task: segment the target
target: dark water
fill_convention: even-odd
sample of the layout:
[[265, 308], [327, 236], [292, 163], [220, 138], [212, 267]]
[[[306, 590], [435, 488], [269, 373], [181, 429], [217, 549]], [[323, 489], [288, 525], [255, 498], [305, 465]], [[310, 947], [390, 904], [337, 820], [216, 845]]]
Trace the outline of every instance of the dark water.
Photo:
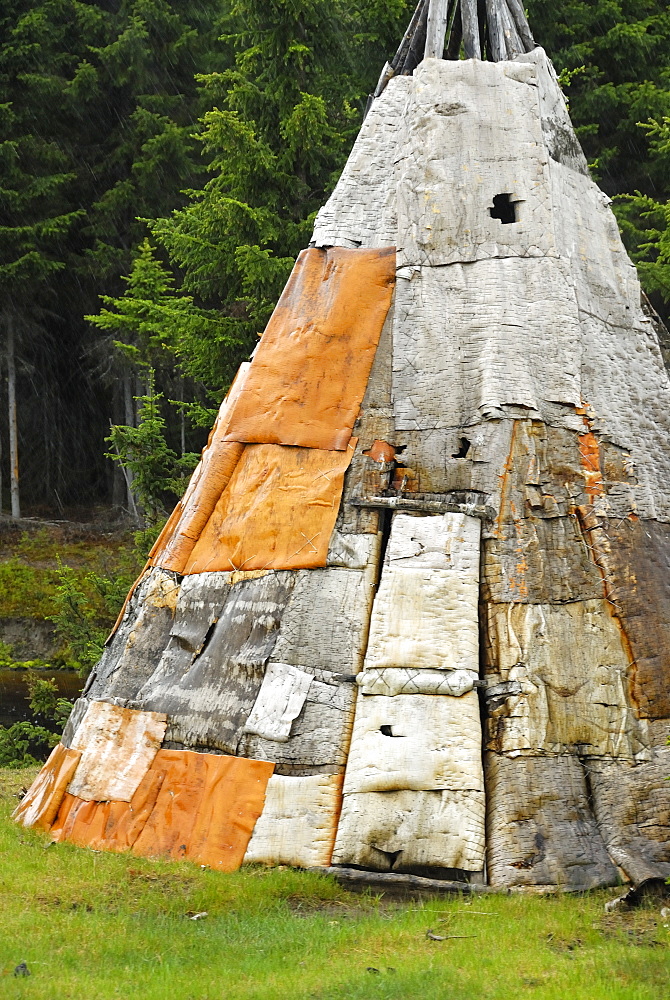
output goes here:
[[[8, 726], [16, 722], [31, 719], [32, 715], [29, 706], [28, 689], [25, 680], [28, 672], [21, 670], [0, 669], [0, 725]], [[78, 696], [82, 688], [84, 681], [75, 671], [67, 670], [37, 670], [36, 673], [45, 678], [53, 678], [56, 682], [60, 696], [73, 700]]]

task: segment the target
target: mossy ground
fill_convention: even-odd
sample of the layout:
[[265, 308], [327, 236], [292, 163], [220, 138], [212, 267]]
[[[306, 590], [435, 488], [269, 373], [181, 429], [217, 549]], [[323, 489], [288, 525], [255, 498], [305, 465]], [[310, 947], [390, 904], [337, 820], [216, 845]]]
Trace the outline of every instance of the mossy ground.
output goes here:
[[[0, 890], [3, 906], [0, 940], [0, 996], [9, 1000], [78, 1000], [89, 996], [101, 1000], [265, 1000], [437, 1000], [663, 1000], [670, 995], [670, 934], [656, 900], [634, 911], [604, 914], [604, 902], [616, 892], [598, 892], [582, 896], [533, 897], [516, 895], [433, 898], [405, 903], [347, 893], [327, 876], [288, 869], [247, 868], [228, 876], [189, 865], [81, 850], [66, 844], [49, 846], [45, 836], [18, 827], [8, 819], [19, 789], [31, 781], [35, 769], [0, 772]], [[14, 977], [14, 968], [25, 960], [31, 976]], [[447, 940], [435, 941], [425, 937], [429, 929]], [[195, 922], [188, 917], [203, 911], [209, 915]]]
[[132, 533], [119, 528], [107, 530], [79, 525], [60, 526], [48, 524], [29, 526], [24, 521], [17, 529], [6, 518], [0, 527], [0, 618], [15, 617], [47, 619], [57, 611], [56, 591], [60, 578], [60, 567], [69, 567], [74, 571], [77, 583], [101, 619], [108, 620], [110, 615], [102, 596], [94, 581], [95, 577], [118, 580], [128, 587], [139, 571], [143, 561], [134, 548]]

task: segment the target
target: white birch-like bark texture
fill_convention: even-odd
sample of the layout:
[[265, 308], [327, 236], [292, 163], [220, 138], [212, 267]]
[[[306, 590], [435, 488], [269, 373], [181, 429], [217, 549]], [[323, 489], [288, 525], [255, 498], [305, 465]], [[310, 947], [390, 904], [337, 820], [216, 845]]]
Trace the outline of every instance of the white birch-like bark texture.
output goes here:
[[[373, 103], [336, 188], [316, 219], [313, 240], [316, 246], [397, 246], [401, 263], [440, 264], [492, 256], [555, 254], [551, 193], [547, 178], [549, 159], [587, 175], [587, 164], [571, 125], [553, 67], [540, 47], [509, 62], [424, 60], [411, 77], [396, 76]], [[488, 213], [497, 194], [509, 194], [516, 202], [519, 219], [515, 226], [504, 225]]]
[[629, 661], [619, 627], [604, 599], [557, 605], [515, 604], [489, 604], [486, 609], [487, 659], [487, 747], [500, 753], [547, 754], [576, 753], [580, 755], [614, 757], [632, 760], [649, 745], [649, 724], [637, 718], [628, 697]]
[[346, 763], [355, 705], [356, 687], [351, 676], [342, 675], [326, 670], [303, 667], [302, 671], [312, 676], [302, 709], [291, 725], [288, 738], [282, 742], [242, 731], [237, 744], [236, 755], [256, 759], [272, 761], [278, 765], [274, 773], [312, 773], [315, 768], [321, 771], [339, 771]]
[[354, 570], [365, 570], [372, 564], [376, 564], [380, 543], [380, 539], [377, 535], [344, 533], [334, 530], [330, 541], [327, 559], [328, 566], [337, 567]]
[[505, 406], [523, 406], [529, 416], [543, 417], [545, 403], [574, 407], [580, 404], [580, 327], [568, 264], [553, 257], [526, 260], [510, 257], [448, 267], [426, 267], [400, 272], [396, 290], [394, 335], [393, 394], [397, 429], [425, 431], [440, 427], [456, 427], [485, 418], [505, 417]]
[[341, 775], [319, 774], [303, 776], [286, 776], [274, 774], [268, 782], [264, 807], [255, 827], [243, 862], [271, 865], [282, 864], [305, 868], [330, 865], [341, 798]]
[[[603, 595], [602, 576], [593, 559], [574, 511], [575, 506], [588, 504], [579, 438], [573, 431], [547, 426], [540, 422], [516, 420], [511, 430], [509, 451], [502, 463], [496, 519], [488, 528], [483, 552], [482, 597], [487, 601], [544, 604], [599, 598]], [[607, 460], [607, 473], [611, 472], [615, 463]]]
[[471, 670], [442, 670], [392, 667], [394, 668], [366, 668], [357, 675], [356, 682], [361, 694], [366, 695], [383, 695], [388, 696], [420, 694], [425, 695], [445, 695], [457, 698], [473, 690], [476, 678]]
[[420, 431], [404, 431], [398, 437], [404, 447], [401, 462], [418, 474], [417, 490], [426, 493], [468, 490], [479, 491], [496, 511], [499, 507], [501, 483], [509, 455], [512, 421], [505, 419], [492, 419], [473, 424]]
[[[477, 695], [471, 691], [460, 697], [415, 694], [388, 696], [366, 695], [362, 685], [357, 698], [356, 721], [345, 774], [345, 792], [334, 857], [335, 864], [355, 864], [386, 871], [428, 866], [477, 872], [483, 868], [484, 800], [481, 767], [481, 729]], [[399, 513], [394, 515], [380, 586], [373, 610], [365, 670], [385, 675], [391, 685], [394, 673], [403, 684], [410, 670], [476, 678], [478, 669], [478, 624], [477, 615], [480, 521], [460, 514], [419, 517]]]
[[481, 757], [481, 725], [477, 694], [472, 691], [460, 697], [409, 694], [392, 697], [360, 695], [357, 701], [355, 721], [347, 765], [344, 789], [345, 794], [358, 792], [425, 791], [444, 789], [483, 792], [483, 779]]
[[[399, 265], [439, 265], [513, 256], [536, 257], [555, 253], [547, 150], [544, 144], [534, 65], [526, 63], [426, 60], [415, 71], [406, 113], [405, 140], [398, 164], [398, 199]], [[492, 215], [495, 196], [506, 195], [515, 208], [516, 224], [507, 224]]]
[[365, 668], [411, 668], [471, 671], [475, 679], [478, 674], [478, 596], [480, 523], [478, 519], [459, 514], [420, 517], [404, 514], [394, 514], [385, 568], [373, 607]]
[[651, 723], [654, 744], [649, 760], [639, 764], [615, 760], [588, 758], [584, 761], [589, 780], [595, 817], [601, 834], [611, 858], [636, 885], [648, 878], [670, 878], [670, 747], [668, 741], [670, 726], [667, 721]]
[[484, 826], [485, 812], [484, 793], [476, 791], [402, 791], [345, 794], [333, 855], [333, 865], [355, 865], [379, 871], [405, 871], [417, 868], [455, 869], [468, 872], [480, 872], [484, 866]]
[[[582, 317], [582, 391], [594, 431], [602, 439], [622, 448], [626, 453], [633, 479], [624, 495], [628, 502], [623, 516], [632, 513], [666, 522], [670, 521], [670, 450], [667, 443], [670, 432], [670, 386], [653, 326], [649, 320], [633, 315], [627, 325], [614, 325], [592, 315]], [[604, 512], [615, 513], [607, 497], [600, 505]]]
[[574, 132], [565, 99], [560, 88], [554, 67], [542, 47], [537, 47], [532, 50], [516, 57], [515, 62], [534, 63], [536, 74], [542, 129], [544, 140], [551, 159], [568, 167], [588, 177], [588, 167], [586, 159]]
[[[478, 600], [484, 639], [488, 874], [493, 886], [556, 886], [577, 890], [616, 883], [616, 865], [635, 881], [669, 874], [670, 763], [659, 735], [668, 714], [666, 525], [670, 518], [670, 386], [652, 323], [641, 310], [639, 284], [606, 199], [590, 178], [551, 64], [540, 48], [507, 62], [426, 59], [411, 76], [394, 77], [372, 106], [337, 187], [314, 225], [315, 246], [396, 247], [397, 285], [354, 432], [360, 441], [348, 470], [325, 568], [260, 574], [201, 574], [184, 582], [158, 569], [145, 576], [66, 728], [64, 743], [73, 746], [95, 699], [169, 716], [164, 743], [275, 762], [275, 772], [247, 860], [328, 865], [344, 770], [345, 788], [333, 862], [385, 871], [483, 871], [485, 798], [481, 767]], [[484, 517], [394, 513], [381, 576], [379, 562], [394, 490], [396, 499], [466, 505]], [[493, 22], [488, 39], [511, 54], [528, 43], [518, 1]]]
[[226, 599], [215, 622], [208, 626], [210, 610], [204, 607], [197, 653], [175, 641], [157, 664], [154, 672], [138, 693], [136, 707], [167, 712], [170, 719], [165, 739], [184, 748], [212, 749], [235, 755], [238, 741], [258, 694], [275, 643], [280, 622], [295, 583], [295, 571], [276, 571], [254, 578], [241, 580], [228, 588]]
[[315, 246], [374, 247], [397, 245], [397, 213], [394, 168], [408, 93], [412, 85], [412, 77], [399, 76], [391, 79], [380, 97], [375, 100], [366, 118], [333, 194], [317, 215], [312, 241]]
[[81, 752], [81, 757], [67, 790], [71, 794], [86, 800], [103, 801], [130, 801], [160, 748], [166, 730], [167, 718], [162, 713], [134, 711], [95, 700], [90, 705], [75, 735], [72, 748]]
[[301, 712], [313, 679], [311, 675], [288, 664], [270, 663], [267, 667], [258, 695], [244, 726], [244, 732], [267, 739], [283, 743], [288, 741], [292, 723]]
[[296, 583], [281, 621], [273, 657], [276, 661], [312, 669], [318, 668], [345, 674], [355, 674], [361, 668], [367, 641], [370, 611], [374, 594], [379, 546], [379, 537], [375, 535], [357, 537], [372, 539], [371, 560], [366, 570], [329, 567], [322, 569], [297, 571]]

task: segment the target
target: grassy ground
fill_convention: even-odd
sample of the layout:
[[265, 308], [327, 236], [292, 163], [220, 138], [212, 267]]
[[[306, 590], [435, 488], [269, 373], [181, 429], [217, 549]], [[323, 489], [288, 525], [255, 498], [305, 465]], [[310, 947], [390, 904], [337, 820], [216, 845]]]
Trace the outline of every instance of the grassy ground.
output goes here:
[[[285, 869], [249, 868], [228, 876], [187, 865], [90, 852], [63, 845], [49, 846], [45, 836], [16, 827], [8, 818], [20, 786], [29, 784], [35, 771], [0, 771], [0, 994], [1, 998], [135, 1000], [393, 1000], [663, 1000], [670, 998], [670, 933], [660, 915], [660, 902], [626, 913], [604, 914], [604, 903], [612, 891], [577, 897], [486, 896], [430, 899], [406, 903], [345, 893], [328, 877]], [[13, 969], [25, 960], [32, 975], [15, 978]], [[425, 937], [428, 930], [447, 940], [436, 941]], [[196, 921], [188, 917], [204, 910], [208, 915]]]

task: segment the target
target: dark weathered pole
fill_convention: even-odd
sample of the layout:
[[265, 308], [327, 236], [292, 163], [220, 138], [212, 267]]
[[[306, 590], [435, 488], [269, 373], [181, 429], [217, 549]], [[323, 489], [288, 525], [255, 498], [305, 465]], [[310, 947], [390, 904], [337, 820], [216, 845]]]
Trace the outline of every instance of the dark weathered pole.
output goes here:
[[521, 0], [507, 0], [507, 4], [522, 42], [526, 51], [530, 51], [537, 46], [531, 32]]
[[460, 0], [464, 52], [467, 59], [481, 59], [481, 48], [477, 10], [477, 0]]
[[372, 97], [377, 98], [383, 91], [391, 78], [403, 71], [417, 36], [421, 34], [422, 26], [425, 30], [426, 16], [429, 0], [419, 0], [409, 25], [397, 51], [392, 60], [384, 65]]
[[519, 35], [514, 21], [506, 3], [501, 0], [500, 11], [501, 20], [506, 43], [507, 58], [512, 59], [524, 53], [525, 49], [524, 45]]
[[10, 484], [11, 516], [17, 519], [21, 518], [19, 484], [18, 433], [16, 390], [15, 341], [14, 330], [14, 318], [9, 311], [6, 315], [6, 339], [8, 390], [9, 455], [10, 459]]
[[463, 35], [461, 9], [459, 0], [454, 0], [454, 7], [453, 16], [450, 16], [450, 29], [446, 48], [445, 57], [449, 60], [455, 60], [459, 58], [460, 49]]

